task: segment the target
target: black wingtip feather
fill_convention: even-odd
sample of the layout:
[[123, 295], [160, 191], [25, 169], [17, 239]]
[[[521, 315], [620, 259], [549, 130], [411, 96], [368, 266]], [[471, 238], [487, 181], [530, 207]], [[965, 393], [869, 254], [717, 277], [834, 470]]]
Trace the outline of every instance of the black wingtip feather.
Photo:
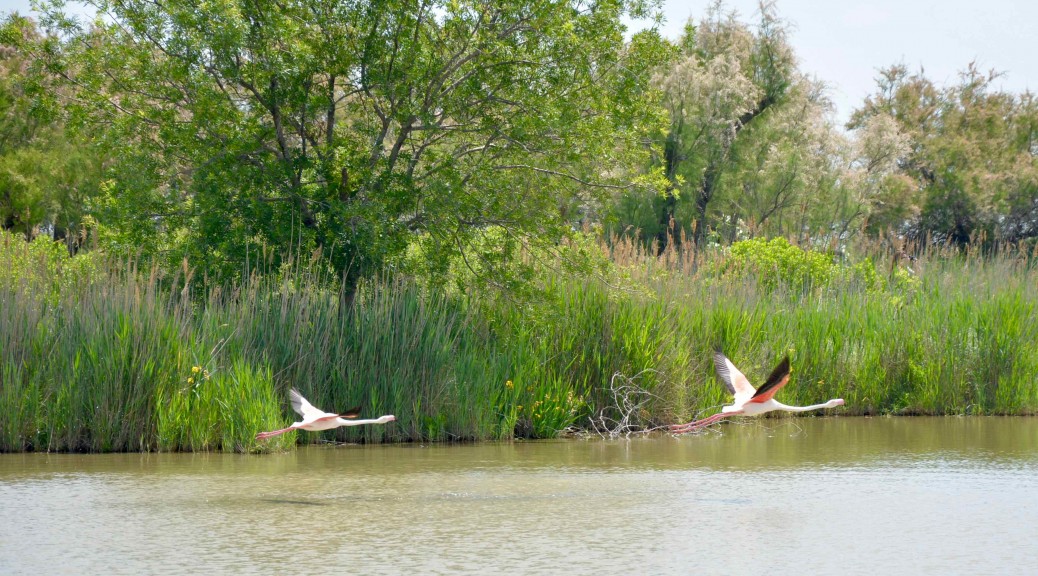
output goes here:
[[361, 411], [361, 407], [359, 405], [358, 407], [352, 408], [338, 415], [340, 417], [346, 419], [355, 419], [360, 415]]

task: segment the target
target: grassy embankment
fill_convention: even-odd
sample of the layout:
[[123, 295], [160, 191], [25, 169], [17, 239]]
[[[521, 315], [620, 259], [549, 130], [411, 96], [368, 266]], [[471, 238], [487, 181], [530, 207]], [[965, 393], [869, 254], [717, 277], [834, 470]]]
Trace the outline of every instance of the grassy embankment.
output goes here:
[[[403, 280], [362, 286], [350, 306], [303, 269], [282, 280], [254, 278], [237, 286], [210, 289], [204, 299], [187, 299], [183, 272], [169, 276], [101, 262], [96, 256], [66, 257], [61, 247], [2, 235], [0, 251], [0, 450], [268, 450], [318, 438], [371, 442], [552, 436], [615, 404], [609, 386], [616, 373], [655, 396], [630, 418], [645, 427], [689, 417], [726, 401], [721, 387], [712, 376], [711, 349], [719, 344], [752, 379], [761, 378], [784, 353], [791, 354], [795, 376], [778, 397], [786, 403], [813, 403], [840, 396], [848, 402], [838, 413], [1029, 414], [1038, 410], [1038, 280], [1033, 256], [1006, 250], [997, 256], [925, 254], [907, 270], [880, 253], [853, 266], [833, 264], [830, 257], [776, 243], [746, 242], [726, 254], [717, 252], [692, 265], [693, 254], [674, 250], [657, 260], [628, 243], [614, 243], [610, 256], [617, 268], [605, 278], [546, 282], [544, 301], [519, 303], [493, 294], [469, 297], [436, 293]], [[253, 438], [257, 431], [282, 427], [291, 419], [284, 392], [294, 385], [320, 407], [363, 406], [366, 415], [396, 414], [397, 423], [302, 435], [289, 434], [259, 445]]]

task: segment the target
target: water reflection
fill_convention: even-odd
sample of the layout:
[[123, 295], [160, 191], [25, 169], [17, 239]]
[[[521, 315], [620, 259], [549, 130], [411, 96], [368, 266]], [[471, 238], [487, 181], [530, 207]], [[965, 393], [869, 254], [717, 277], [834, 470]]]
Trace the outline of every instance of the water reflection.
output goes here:
[[[695, 436], [605, 441], [561, 441], [488, 444], [319, 447], [266, 456], [207, 454], [129, 454], [107, 455], [15, 454], [0, 458], [0, 574], [278, 573], [332, 569], [355, 573], [685, 574], [701, 570], [726, 573], [872, 573], [881, 565], [885, 573], [1026, 572], [1038, 559], [1031, 542], [1038, 525], [1038, 418], [810, 418], [754, 420]], [[734, 556], [726, 543], [732, 534], [748, 553]]]

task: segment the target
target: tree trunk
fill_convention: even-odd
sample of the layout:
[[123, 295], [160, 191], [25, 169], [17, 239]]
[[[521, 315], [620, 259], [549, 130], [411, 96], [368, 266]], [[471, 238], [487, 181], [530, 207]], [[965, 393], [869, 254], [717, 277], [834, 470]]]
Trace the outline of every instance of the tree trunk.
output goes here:
[[681, 235], [675, 234], [671, 235], [672, 231], [678, 228], [675, 218], [675, 214], [677, 202], [676, 187], [676, 175], [677, 167], [681, 159], [678, 152], [677, 138], [673, 132], [668, 136], [665, 146], [664, 156], [665, 164], [665, 174], [669, 183], [668, 189], [664, 193], [664, 200], [659, 220], [660, 228], [657, 234], [657, 255], [662, 254], [666, 249], [671, 238], [678, 242]]
[[[719, 165], [722, 161], [715, 161], [710, 164], [704, 172], [703, 182], [699, 192], [696, 197], [696, 214], [697, 222], [693, 234], [694, 247], [698, 247], [702, 245], [702, 241], [706, 228], [706, 216], [708, 205], [714, 194], [720, 173]], [[727, 156], [727, 149], [724, 154]]]
[[699, 194], [696, 199], [696, 206], [697, 222], [693, 236], [695, 245], [698, 249], [707, 228], [706, 214], [708, 206], [714, 195], [722, 173], [738, 134], [743, 128], [760, 115], [777, 101], [773, 95], [765, 95], [754, 108], [741, 115], [732, 127], [731, 134], [721, 139], [721, 148], [719, 152], [711, 161], [704, 172]]

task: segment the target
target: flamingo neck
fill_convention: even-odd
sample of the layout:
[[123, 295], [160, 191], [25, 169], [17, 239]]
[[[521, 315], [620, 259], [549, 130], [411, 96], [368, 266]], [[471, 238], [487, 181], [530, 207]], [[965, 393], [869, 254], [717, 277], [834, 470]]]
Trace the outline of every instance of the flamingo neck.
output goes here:
[[834, 407], [833, 400], [825, 403], [805, 406], [789, 406], [775, 401], [776, 408], [774, 409], [790, 412], [804, 412]]
[[395, 417], [389, 415], [374, 419], [347, 420], [340, 418], [339, 421], [342, 426], [353, 426], [371, 424], [383, 424], [395, 420]]

